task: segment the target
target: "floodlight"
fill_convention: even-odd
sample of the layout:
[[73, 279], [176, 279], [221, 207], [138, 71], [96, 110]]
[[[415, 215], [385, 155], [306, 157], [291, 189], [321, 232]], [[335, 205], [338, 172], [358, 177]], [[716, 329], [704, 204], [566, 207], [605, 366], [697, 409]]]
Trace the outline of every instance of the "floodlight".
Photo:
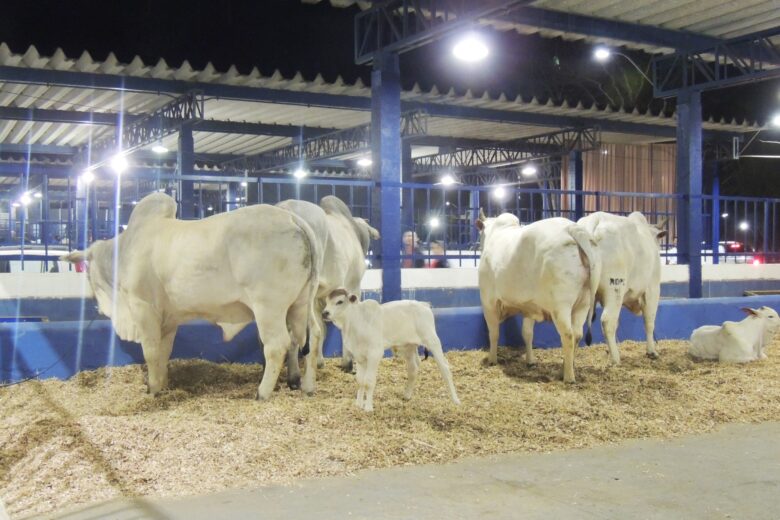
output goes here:
[[161, 154], [167, 153], [169, 151], [167, 147], [163, 146], [160, 142], [152, 147], [152, 150], [154, 153]]
[[611, 50], [605, 47], [597, 47], [594, 51], [593, 56], [597, 61], [601, 62], [605, 62], [611, 55]]
[[722, 219], [723, 218], [727, 218], [729, 215], [729, 213], [725, 212], [721, 214]]
[[90, 170], [86, 170], [81, 174], [81, 179], [84, 183], [89, 184], [95, 179], [94, 173]]
[[126, 170], [128, 166], [128, 162], [125, 156], [121, 155], [116, 155], [111, 159], [110, 164], [113, 170], [118, 174], [122, 174]]
[[440, 182], [443, 186], [449, 186], [453, 185], [456, 181], [454, 177], [450, 174], [446, 174], [441, 177]]
[[29, 205], [32, 200], [32, 199], [27, 191], [20, 196], [19, 201], [22, 205], [26, 206]]
[[496, 200], [501, 201], [506, 197], [506, 189], [502, 186], [498, 186], [492, 191], [493, 196]]
[[524, 166], [521, 171], [522, 175], [526, 177], [534, 176], [537, 172], [537, 168], [532, 164], [527, 164], [529, 165]]
[[438, 228], [440, 224], [438, 217], [431, 217], [428, 222], [429, 226], [432, 230]]
[[35, 198], [41, 199], [43, 196], [42, 192], [35, 192], [33, 195], [34, 199]]
[[488, 47], [480, 37], [472, 33], [459, 40], [453, 48], [453, 55], [459, 60], [467, 62], [477, 62], [482, 60], [488, 56], [489, 52]]
[[747, 221], [743, 221], [739, 223], [739, 229], [743, 231], [747, 231], [749, 228], [750, 227], [748, 222]]
[[361, 157], [361, 158], [357, 160], [357, 165], [364, 168], [372, 165], [372, 159], [368, 157]]
[[773, 116], [771, 121], [773, 126], [778, 127], [780, 127], [780, 113], [778, 113]]
[[293, 173], [293, 176], [298, 179], [301, 179], [307, 176], [307, 172], [302, 167], [298, 167]]

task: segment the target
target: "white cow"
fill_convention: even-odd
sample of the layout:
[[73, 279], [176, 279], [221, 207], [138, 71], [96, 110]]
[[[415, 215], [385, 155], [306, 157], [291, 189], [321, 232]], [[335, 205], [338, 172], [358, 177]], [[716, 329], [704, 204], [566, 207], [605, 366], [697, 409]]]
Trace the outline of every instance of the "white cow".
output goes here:
[[765, 349], [780, 328], [780, 318], [775, 310], [766, 306], [757, 309], [741, 308], [749, 316], [739, 322], [727, 321], [720, 326], [709, 325], [700, 327], [694, 330], [690, 339], [689, 354], [695, 358], [713, 360], [730, 363], [743, 363], [766, 358]]
[[535, 363], [532, 347], [534, 322], [551, 319], [561, 337], [564, 358], [563, 375], [564, 382], [575, 382], [573, 363], [574, 351], [582, 336], [583, 324], [590, 323], [600, 271], [600, 259], [588, 233], [584, 228], [564, 218], [545, 219], [523, 227], [516, 216], [506, 213], [494, 218], [487, 218], [482, 211], [476, 225], [481, 233], [482, 254], [478, 270], [481, 303], [489, 334], [490, 343], [489, 364], [496, 364], [500, 323], [510, 316], [520, 313], [524, 316], [522, 333], [526, 348], [526, 360], [530, 365]]
[[[256, 321], [263, 344], [266, 364], [257, 399], [267, 399], [275, 386], [284, 356], [293, 343], [296, 347], [305, 344], [308, 326], [315, 333], [317, 325], [313, 312], [321, 254], [311, 228], [301, 219], [281, 209], [265, 205], [257, 205], [195, 221], [175, 220], [176, 202], [164, 193], [154, 193], [141, 200], [134, 209], [126, 230], [114, 239], [96, 242], [85, 251], [77, 251], [63, 257], [68, 262], [88, 261], [88, 275], [101, 312], [111, 318], [114, 329], [121, 339], [141, 343], [148, 370], [148, 391], [155, 395], [168, 385], [167, 365], [178, 325], [194, 319], [205, 319], [220, 325], [226, 342], [251, 322]], [[307, 393], [314, 392], [316, 356], [308, 356], [303, 386]]]
[[[378, 240], [380, 236], [378, 231], [361, 218], [353, 217], [345, 203], [335, 196], [326, 196], [321, 199], [319, 206], [305, 201], [289, 200], [281, 202], [278, 206], [294, 213], [308, 222], [314, 231], [323, 252], [323, 263], [319, 272], [319, 282], [315, 313], [322, 334], [314, 333], [311, 338], [311, 347], [317, 352], [318, 364], [321, 368], [324, 364], [322, 346], [326, 329], [321, 317], [327, 296], [335, 289], [344, 288], [351, 294], [359, 295], [361, 281], [366, 269], [365, 261], [371, 239]], [[342, 368], [348, 372], [352, 372], [352, 362], [347, 352], [342, 352]], [[294, 359], [291, 355], [288, 359], [288, 368]]]
[[435, 329], [434, 317], [429, 304], [410, 300], [393, 301], [381, 305], [373, 299], [359, 302], [356, 296], [341, 288], [329, 293], [322, 317], [331, 321], [341, 330], [344, 349], [349, 350], [355, 361], [358, 386], [356, 405], [366, 411], [373, 411], [373, 395], [379, 363], [386, 349], [394, 348], [406, 359], [407, 371], [407, 381], [404, 393], [404, 399], [411, 399], [417, 378], [419, 363], [418, 346], [422, 345], [432, 354], [448, 387], [452, 401], [456, 404], [460, 404], [443, 350]]
[[616, 333], [622, 304], [635, 314], [643, 314], [647, 342], [646, 355], [655, 360], [658, 356], [653, 335], [655, 322], [660, 296], [660, 286], [661, 266], [659, 240], [666, 235], [665, 226], [666, 220], [654, 225], [649, 224], [641, 212], [633, 212], [627, 217], [601, 212], [597, 212], [580, 219], [578, 223], [590, 233], [598, 246], [602, 262], [601, 275], [598, 287], [597, 300], [603, 307], [601, 321], [603, 333], [607, 341], [612, 363], [616, 365], [620, 363], [620, 355], [616, 341]]

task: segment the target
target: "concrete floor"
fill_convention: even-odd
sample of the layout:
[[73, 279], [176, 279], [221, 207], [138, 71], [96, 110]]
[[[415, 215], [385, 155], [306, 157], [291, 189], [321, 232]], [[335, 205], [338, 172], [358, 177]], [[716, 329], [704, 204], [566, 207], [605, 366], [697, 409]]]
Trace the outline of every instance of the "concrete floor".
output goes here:
[[306, 481], [295, 487], [279, 486], [176, 499], [118, 500], [47, 518], [82, 520], [101, 518], [122, 519], [170, 519], [193, 520], [222, 518], [241, 519], [320, 519], [369, 518], [373, 520], [398, 519], [522, 518], [527, 519], [780, 519], [780, 422], [758, 425], [733, 425], [712, 434], [667, 441], [634, 441], [615, 446], [550, 454], [514, 455], [468, 459], [454, 464], [398, 468], [361, 472], [356, 476]]

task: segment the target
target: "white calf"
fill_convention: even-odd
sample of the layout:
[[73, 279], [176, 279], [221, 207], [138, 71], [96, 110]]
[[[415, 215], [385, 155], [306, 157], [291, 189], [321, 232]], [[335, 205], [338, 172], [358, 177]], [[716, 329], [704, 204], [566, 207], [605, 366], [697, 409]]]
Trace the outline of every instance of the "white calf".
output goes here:
[[332, 321], [341, 331], [344, 348], [349, 351], [355, 361], [358, 386], [356, 405], [366, 411], [373, 411], [373, 395], [379, 363], [385, 350], [395, 347], [406, 361], [408, 378], [403, 397], [410, 400], [414, 390], [420, 361], [417, 349], [422, 344], [433, 356], [448, 387], [452, 401], [456, 404], [460, 404], [441, 343], [436, 333], [433, 314], [428, 304], [409, 300], [394, 301], [381, 305], [373, 300], [358, 302], [356, 295], [349, 295], [345, 289], [336, 289], [329, 294], [322, 314], [324, 319]]
[[741, 309], [749, 315], [740, 322], [727, 321], [721, 326], [702, 326], [693, 331], [690, 341], [689, 354], [695, 358], [717, 360], [721, 362], [742, 363], [766, 358], [765, 348], [775, 334], [780, 328], [780, 318], [775, 310], [765, 306], [758, 309], [745, 308]]

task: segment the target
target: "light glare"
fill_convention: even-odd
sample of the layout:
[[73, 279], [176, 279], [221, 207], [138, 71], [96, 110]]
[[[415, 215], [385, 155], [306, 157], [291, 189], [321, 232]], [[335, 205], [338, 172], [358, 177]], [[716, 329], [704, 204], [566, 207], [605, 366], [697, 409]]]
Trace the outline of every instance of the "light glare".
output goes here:
[[439, 219], [437, 217], [433, 217], [429, 219], [429, 225], [431, 229], [436, 229], [439, 227], [440, 223]]
[[11, 207], [18, 208], [21, 206], [19, 202], [13, 202]]
[[453, 55], [459, 60], [467, 62], [475, 62], [480, 61], [487, 57], [489, 53], [488, 47], [486, 45], [479, 37], [471, 33], [459, 41], [453, 48]]
[[368, 167], [372, 165], [372, 159], [367, 157], [363, 157], [357, 160], [357, 165], [361, 167]]
[[295, 170], [293, 174], [295, 178], [300, 179], [301, 179], [307, 176], [307, 172], [302, 168], [299, 168]]
[[167, 147], [166, 147], [161, 144], [157, 144], [152, 147], [152, 150], [154, 153], [161, 154], [167, 153], [169, 151]]
[[22, 205], [26, 206], [29, 205], [32, 200], [32, 199], [29, 194], [30, 193], [25, 193], [20, 196], [19, 201]]
[[729, 213], [725, 212], [723, 213], [722, 213], [721, 217], [723, 218], [727, 218], [729, 215]]
[[244, 182], [241, 182], [241, 186], [243, 187], [247, 187], [248, 183], [246, 181], [242, 181]]
[[526, 177], [534, 176], [537, 172], [537, 168], [533, 165], [528, 165], [524, 166], [521, 171], [522, 175]]
[[93, 172], [90, 170], [86, 170], [81, 174], [81, 179], [84, 183], [89, 184], [93, 181], [95, 177]]
[[35, 192], [33, 195], [34, 198], [38, 198], [39, 199], [43, 197], [43, 194], [40, 192]]
[[128, 162], [126, 158], [122, 155], [116, 155], [111, 159], [110, 164], [113, 170], [118, 174], [122, 174], [126, 170], [128, 166]]
[[493, 191], [493, 196], [496, 200], [501, 201], [506, 197], [506, 189], [502, 186], [497, 186]]
[[740, 230], [745, 231], [749, 229], [749, 223], [746, 221], [742, 221], [741, 223], [740, 221], [739, 228]]
[[602, 62], [606, 61], [611, 56], [611, 52], [608, 48], [604, 47], [597, 47], [594, 52], [593, 56], [597, 61]]
[[776, 127], [780, 127], [780, 113], [776, 114], [772, 117], [772, 125]]
[[446, 174], [441, 177], [440, 181], [442, 185], [446, 186], [450, 186], [454, 184], [455, 183], [455, 179], [452, 175], [448, 174]]
[[761, 265], [761, 263], [760, 259], [756, 258], [752, 260], [752, 265], [757, 266], [757, 265]]

